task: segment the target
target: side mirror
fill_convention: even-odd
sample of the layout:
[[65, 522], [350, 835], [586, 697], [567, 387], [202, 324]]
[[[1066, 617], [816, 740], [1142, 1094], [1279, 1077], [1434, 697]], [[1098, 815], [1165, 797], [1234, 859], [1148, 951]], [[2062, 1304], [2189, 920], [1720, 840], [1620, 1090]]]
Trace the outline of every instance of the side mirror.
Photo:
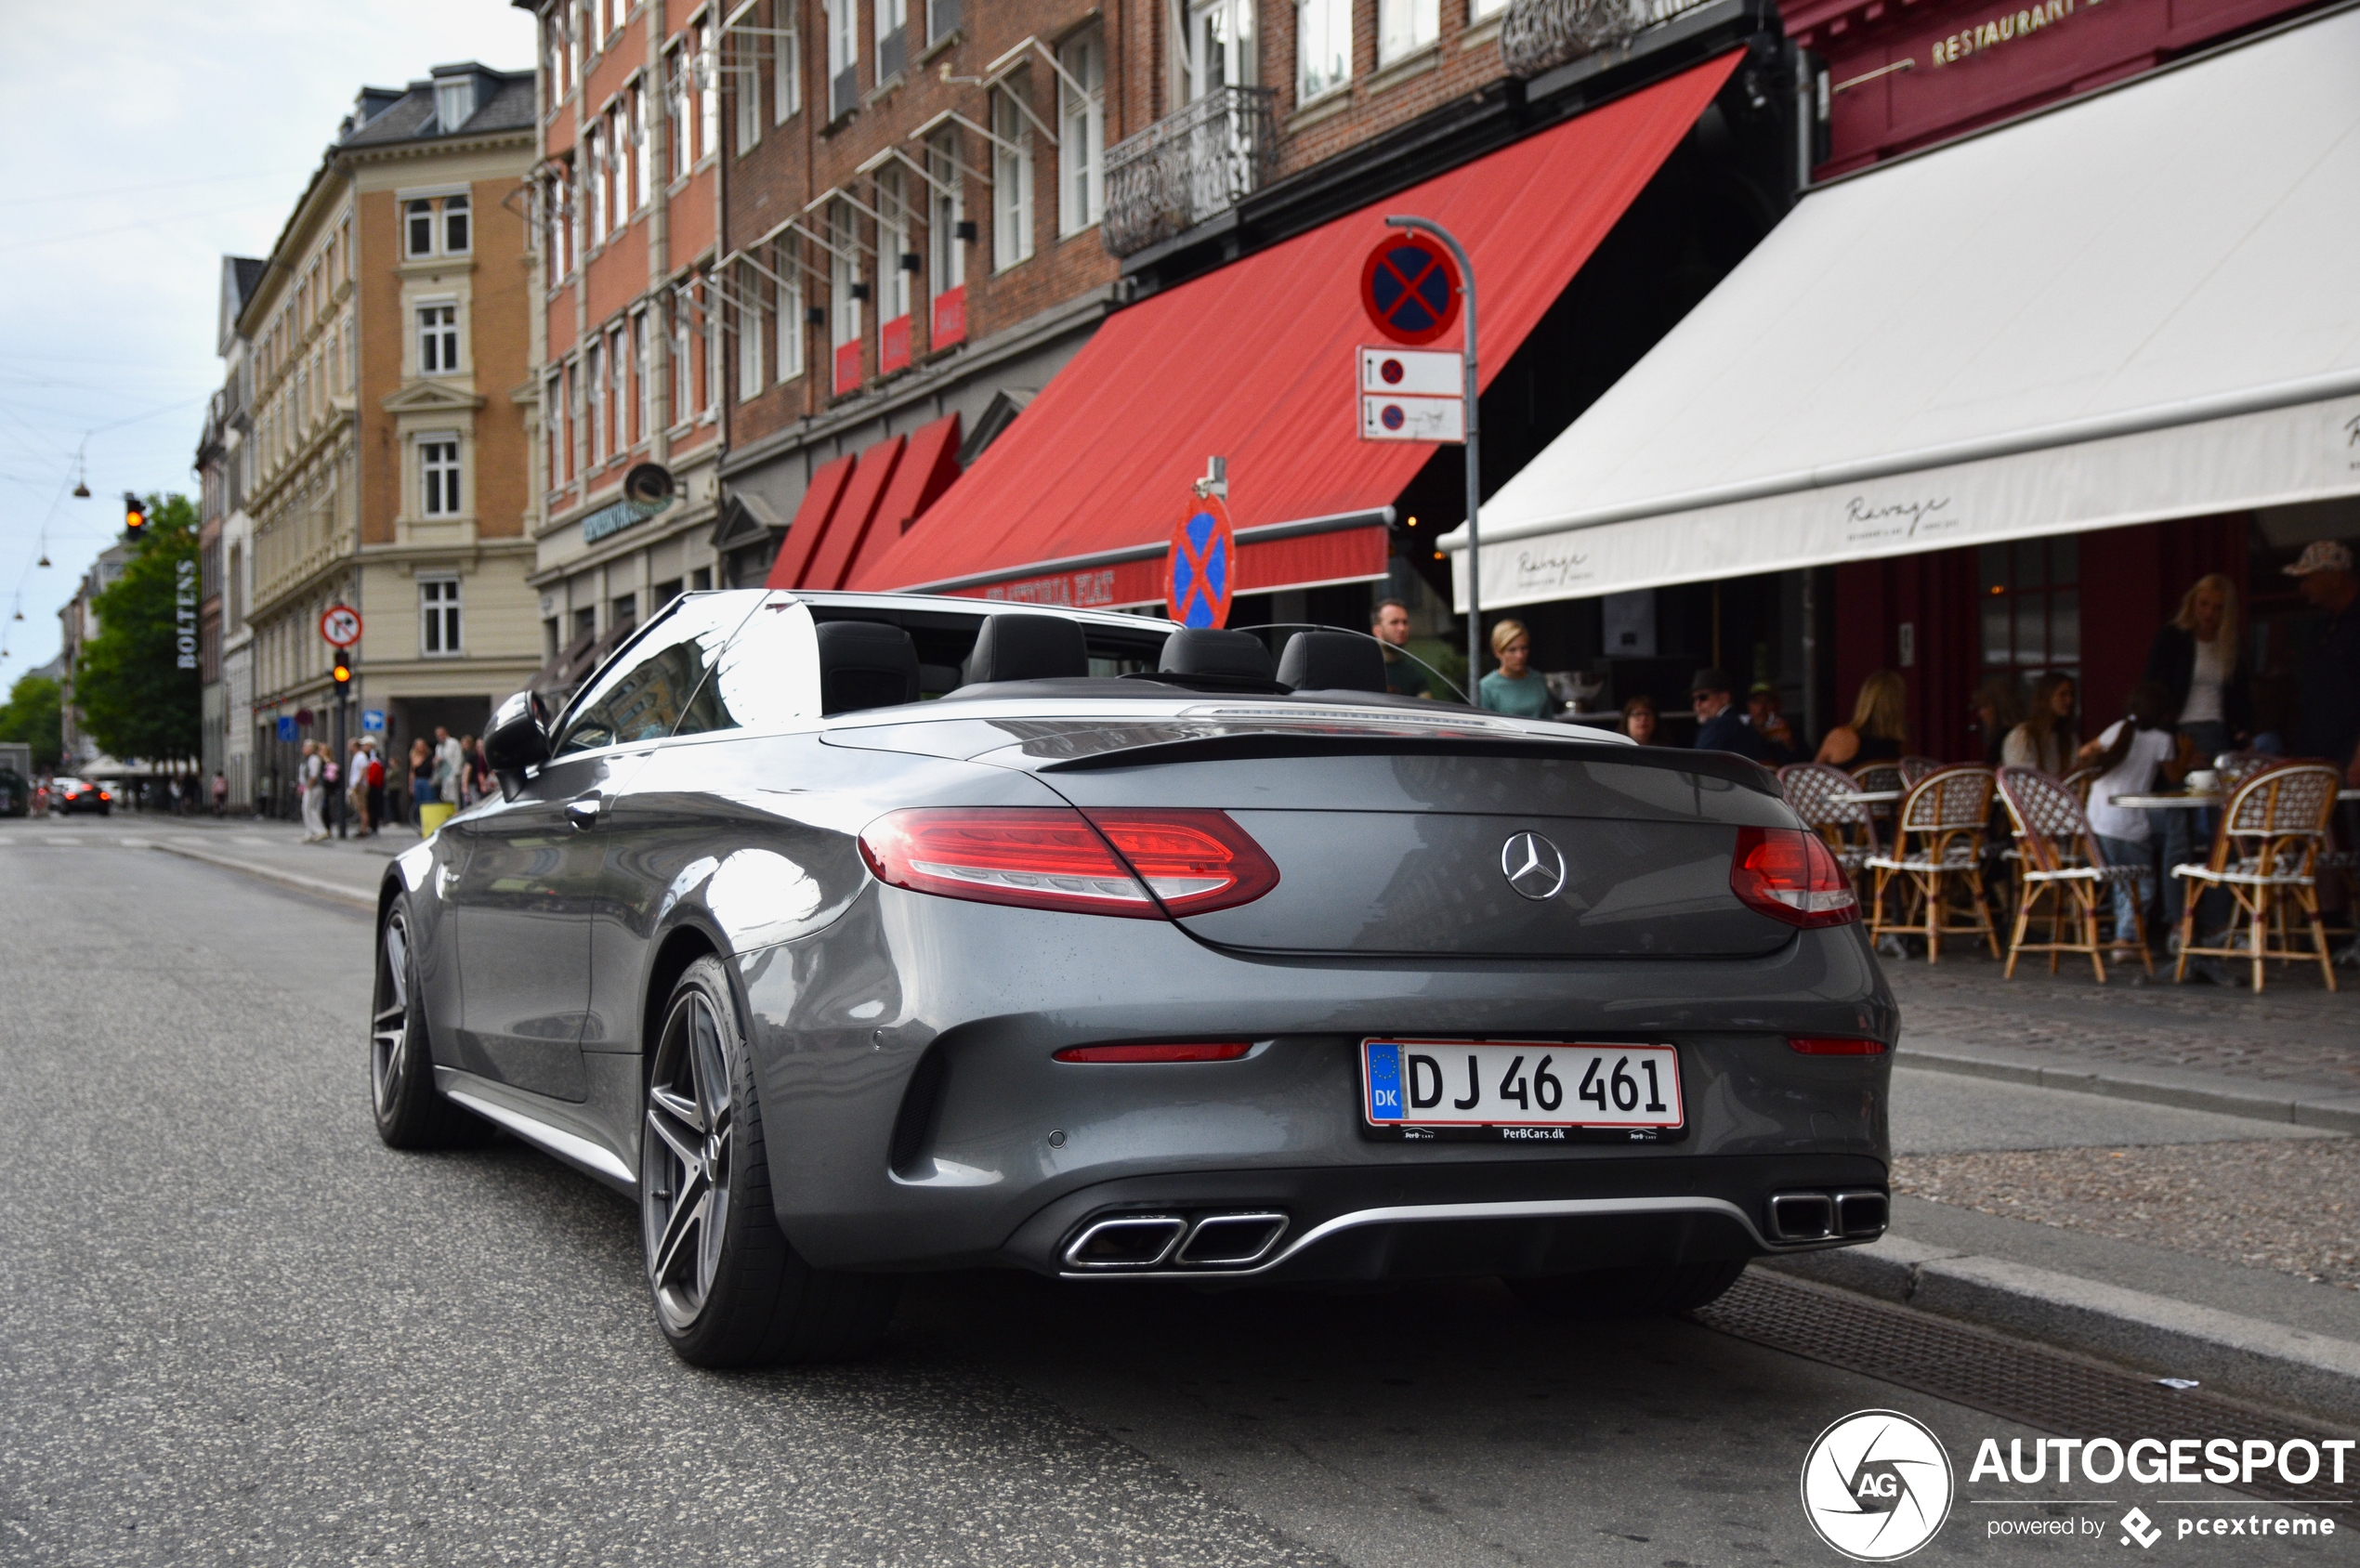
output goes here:
[[502, 702], [495, 712], [481, 742], [484, 758], [501, 783], [504, 798], [513, 799], [527, 769], [545, 762], [550, 754], [546, 703], [539, 693], [529, 689], [515, 694]]

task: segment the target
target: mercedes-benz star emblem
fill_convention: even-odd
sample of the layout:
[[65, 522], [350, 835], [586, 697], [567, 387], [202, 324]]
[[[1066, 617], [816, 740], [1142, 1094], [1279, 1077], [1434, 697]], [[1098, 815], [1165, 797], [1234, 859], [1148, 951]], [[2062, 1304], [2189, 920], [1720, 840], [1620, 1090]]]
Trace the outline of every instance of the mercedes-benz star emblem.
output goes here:
[[1550, 899], [1562, 890], [1567, 876], [1567, 861], [1558, 847], [1547, 838], [1530, 831], [1520, 831], [1508, 838], [1503, 845], [1501, 861], [1502, 873], [1512, 888], [1525, 898], [1536, 901]]

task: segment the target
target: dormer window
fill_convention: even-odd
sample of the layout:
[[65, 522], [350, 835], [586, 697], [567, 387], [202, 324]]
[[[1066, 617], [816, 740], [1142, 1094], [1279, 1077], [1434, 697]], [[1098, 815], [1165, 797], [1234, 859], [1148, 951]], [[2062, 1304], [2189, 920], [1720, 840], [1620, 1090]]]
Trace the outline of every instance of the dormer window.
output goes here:
[[471, 77], [459, 77], [438, 82], [436, 88], [438, 124], [442, 134], [455, 133], [475, 112], [475, 83]]

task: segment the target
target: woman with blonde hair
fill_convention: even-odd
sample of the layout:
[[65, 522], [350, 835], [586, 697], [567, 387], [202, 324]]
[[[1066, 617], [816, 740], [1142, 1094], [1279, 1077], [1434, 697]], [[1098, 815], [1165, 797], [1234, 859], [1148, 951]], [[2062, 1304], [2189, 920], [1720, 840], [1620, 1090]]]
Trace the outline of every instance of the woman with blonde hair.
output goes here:
[[1814, 760], [1824, 764], [1848, 769], [1868, 763], [1898, 761], [1907, 744], [1906, 686], [1897, 673], [1880, 669], [1865, 677], [1858, 691], [1851, 722], [1829, 730]]
[[2071, 769], [2078, 743], [2074, 717], [2078, 692], [2073, 677], [2059, 672], [2050, 672], [2036, 682], [2026, 719], [2009, 732], [2001, 751], [2004, 765], [2035, 768], [2061, 778]]
[[2156, 634], [2142, 679], [2162, 686], [2179, 715], [2178, 732], [2190, 739], [2198, 754], [2208, 760], [2237, 744], [2251, 732], [2251, 696], [2249, 679], [2237, 660], [2237, 614], [2235, 584], [2217, 571], [2199, 578], [2186, 592], [2175, 616]]
[[1501, 667], [1483, 676], [1479, 684], [1479, 705], [1484, 709], [1527, 719], [1550, 719], [1556, 711], [1544, 677], [1529, 669], [1531, 645], [1528, 631], [1521, 621], [1511, 619], [1497, 622], [1490, 634], [1490, 646]]

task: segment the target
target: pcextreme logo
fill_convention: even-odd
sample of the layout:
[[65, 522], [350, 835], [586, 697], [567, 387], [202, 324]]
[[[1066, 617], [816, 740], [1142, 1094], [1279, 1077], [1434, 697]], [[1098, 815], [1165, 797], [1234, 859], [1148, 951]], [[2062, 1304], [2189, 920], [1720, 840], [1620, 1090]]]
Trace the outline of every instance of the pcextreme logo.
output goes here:
[[1863, 1562], [1887, 1562], [1908, 1557], [1932, 1539], [1947, 1518], [1954, 1496], [1954, 1475], [1946, 1451], [1932, 1431], [1912, 1418], [1891, 1410], [1866, 1410], [1844, 1417], [1825, 1429], [1810, 1446], [1803, 1468], [1801, 1489], [1805, 1516], [1820, 1538], [1842, 1556]]

